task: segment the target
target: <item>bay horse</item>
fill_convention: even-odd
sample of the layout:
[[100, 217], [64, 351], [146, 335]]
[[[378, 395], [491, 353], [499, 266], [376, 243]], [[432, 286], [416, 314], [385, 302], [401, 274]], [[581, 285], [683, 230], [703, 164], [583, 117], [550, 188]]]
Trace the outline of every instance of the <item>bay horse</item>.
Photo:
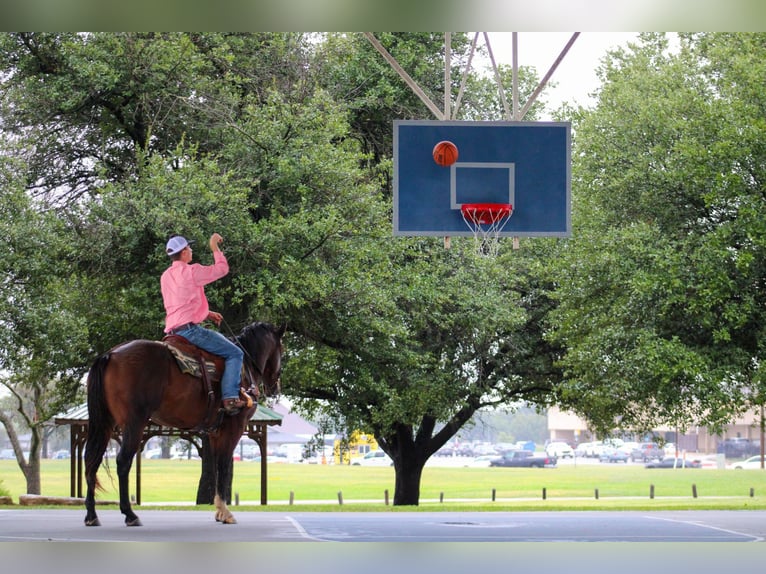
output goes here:
[[[221, 405], [220, 384], [207, 386], [201, 377], [183, 373], [175, 357], [165, 342], [140, 339], [120, 344], [98, 357], [90, 368], [87, 379], [88, 429], [84, 458], [87, 489], [85, 526], [100, 526], [95, 509], [95, 491], [102, 488], [96, 476], [109, 442], [116, 430], [122, 434], [116, 461], [119, 489], [119, 505], [127, 526], [142, 526], [138, 516], [133, 512], [129, 498], [129, 472], [142, 440], [145, 427], [151, 422], [180, 429], [193, 429], [208, 433], [211, 456], [214, 462], [216, 520], [227, 524], [237, 523], [225, 502], [229, 500], [233, 453], [249, 420], [256, 410], [258, 395], [273, 396], [279, 392], [281, 371], [282, 341], [286, 326], [276, 327], [268, 323], [258, 322], [247, 326], [233, 341], [244, 350], [243, 370], [250, 373], [250, 377], [243, 377], [241, 385], [249, 396], [248, 405], [235, 415], [224, 415]], [[216, 359], [218, 371], [222, 371], [223, 359], [207, 354], [208, 359]]]

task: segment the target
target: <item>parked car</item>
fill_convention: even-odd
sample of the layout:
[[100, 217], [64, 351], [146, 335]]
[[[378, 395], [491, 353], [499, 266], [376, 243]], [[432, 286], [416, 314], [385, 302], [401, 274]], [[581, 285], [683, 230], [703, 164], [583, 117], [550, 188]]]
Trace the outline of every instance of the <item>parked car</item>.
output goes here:
[[471, 457], [478, 456], [474, 449], [472, 445], [468, 444], [459, 444], [455, 449], [455, 456], [464, 456]]
[[630, 456], [631, 460], [635, 462], [637, 461], [648, 462], [652, 460], [662, 461], [665, 457], [664, 451], [657, 443], [651, 442], [645, 442], [639, 444], [638, 448], [633, 449]]
[[692, 460], [680, 458], [669, 457], [658, 461], [647, 463], [644, 468], [701, 468], [701, 462], [698, 460]]
[[757, 455], [749, 458], [743, 461], [737, 462], [732, 464], [730, 468], [737, 469], [761, 469], [761, 455]]
[[393, 463], [392, 459], [382, 450], [374, 450], [367, 453], [364, 457], [353, 459], [350, 465], [369, 466], [391, 466]]
[[599, 457], [600, 462], [616, 463], [621, 462], [627, 463], [629, 458], [627, 453], [617, 448], [611, 447], [605, 447], [602, 451]]
[[475, 457], [469, 461], [463, 466], [468, 467], [478, 467], [482, 468], [490, 466], [493, 460], [494, 460], [500, 457], [497, 455], [484, 455]]
[[546, 454], [550, 457], [563, 458], [574, 458], [574, 451], [571, 446], [566, 443], [556, 441], [548, 444], [545, 449]]
[[732, 437], [726, 439], [718, 445], [718, 452], [723, 452], [727, 458], [736, 458], [749, 456], [758, 454], [760, 451], [760, 445], [758, 441], [752, 441], [749, 439], [742, 437]]
[[444, 457], [450, 457], [455, 456], [456, 450], [454, 446], [450, 445], [444, 445], [438, 450], [434, 454], [435, 456]]
[[593, 443], [591, 442], [585, 442], [578, 444], [576, 448], [574, 449], [574, 453], [576, 457], [587, 457], [590, 449]]
[[625, 452], [629, 458], [633, 450], [639, 447], [640, 443], [633, 441], [625, 442], [620, 446], [616, 448], [621, 451]]
[[493, 455], [497, 455], [498, 453], [497, 449], [494, 445], [486, 443], [480, 443], [475, 445], [473, 451], [475, 456]]
[[143, 451], [143, 458], [148, 459], [162, 459], [162, 451], [159, 447], [154, 449], [150, 449]]
[[536, 455], [530, 451], [524, 450], [518, 450], [514, 451], [509, 451], [489, 462], [491, 467], [517, 467], [546, 468], [555, 468], [557, 460], [555, 457]]
[[708, 455], [700, 458], [701, 468], [706, 469], [715, 469], [724, 468], [723, 460], [719, 462], [718, 455]]
[[602, 441], [597, 441], [592, 443], [589, 449], [588, 456], [594, 458], [599, 458], [604, 450], [609, 446]]

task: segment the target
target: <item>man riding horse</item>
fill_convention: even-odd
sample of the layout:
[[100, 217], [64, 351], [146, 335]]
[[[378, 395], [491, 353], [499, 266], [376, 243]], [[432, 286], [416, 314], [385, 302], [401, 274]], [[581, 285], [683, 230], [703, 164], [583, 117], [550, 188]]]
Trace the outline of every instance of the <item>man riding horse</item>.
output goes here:
[[[89, 371], [87, 381], [88, 407], [88, 434], [84, 452], [87, 492], [85, 500], [87, 526], [99, 526], [100, 522], [95, 509], [95, 491], [100, 488], [98, 471], [108, 444], [118, 430], [121, 439], [116, 461], [119, 486], [120, 509], [128, 526], [140, 526], [141, 522], [133, 510], [130, 500], [128, 479], [133, 460], [141, 445], [148, 422], [180, 429], [203, 429], [209, 439], [209, 454], [214, 470], [216, 520], [228, 524], [237, 523], [227, 506], [231, 494], [232, 454], [257, 406], [252, 398], [275, 396], [280, 390], [282, 339], [286, 328], [258, 321], [246, 327], [231, 341], [216, 331], [199, 326], [206, 319], [220, 325], [223, 317], [218, 313], [210, 311], [203, 287], [229, 272], [228, 262], [219, 247], [223, 237], [215, 233], [209, 238], [214, 260], [212, 267], [193, 263], [190, 242], [182, 236], [171, 237], [166, 246], [166, 252], [172, 259], [172, 264], [161, 276], [161, 286], [166, 312], [166, 334], [179, 336], [207, 352], [205, 357], [199, 356], [199, 370], [206, 374], [205, 360], [211, 360], [217, 371], [209, 377], [181, 368], [176, 355], [178, 340], [171, 343], [140, 339], [119, 344], [97, 357]], [[211, 384], [224, 365], [220, 393]], [[222, 399], [225, 416], [215, 407]], [[242, 377], [243, 362], [247, 376]]]
[[220, 326], [222, 314], [210, 310], [204, 289], [205, 285], [225, 276], [229, 270], [227, 259], [220, 248], [223, 238], [217, 233], [213, 233], [209, 241], [214, 260], [214, 265], [206, 266], [196, 263], [191, 264], [193, 253], [190, 241], [179, 235], [172, 236], [167, 243], [166, 252], [172, 261], [171, 265], [161, 276], [161, 291], [166, 312], [165, 333], [182, 336], [198, 347], [224, 358], [225, 364], [221, 385], [224, 412], [229, 415], [235, 415], [247, 404], [239, 398], [240, 376], [243, 360], [243, 351], [235, 344], [220, 333], [206, 328], [200, 324], [207, 319]]

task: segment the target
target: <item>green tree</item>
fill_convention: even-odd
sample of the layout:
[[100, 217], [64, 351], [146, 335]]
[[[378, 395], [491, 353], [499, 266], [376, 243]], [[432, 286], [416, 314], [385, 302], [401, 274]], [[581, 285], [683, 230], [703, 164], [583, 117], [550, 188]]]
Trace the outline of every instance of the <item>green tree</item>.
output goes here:
[[[224, 235], [233, 273], [209, 291], [209, 297], [236, 329], [253, 318], [288, 321], [291, 331], [285, 368], [286, 391], [309, 409], [324, 410], [350, 427], [372, 431], [396, 462], [395, 504], [417, 504], [423, 464], [480, 408], [523, 399], [539, 404], [548, 401], [556, 371], [550, 360], [557, 350], [542, 339], [550, 301], [537, 257], [547, 257], [548, 245], [491, 261], [475, 257], [471, 241], [457, 242], [451, 251], [432, 239], [390, 240], [390, 121], [399, 115], [398, 102], [408, 102], [407, 117], [425, 117], [425, 108], [388, 69], [379, 83], [381, 60], [359, 36], [330, 60], [324, 44], [307, 44], [302, 35], [140, 34], [29, 35], [9, 33], [0, 44], [6, 91], [2, 113], [7, 131], [40, 152], [24, 174], [29, 194], [56, 201], [62, 244], [70, 246], [72, 288], [66, 310], [85, 320], [87, 347], [98, 353], [127, 338], [159, 336], [162, 314], [156, 279], [167, 262], [161, 247], [171, 231], [199, 238], [217, 230]], [[397, 35], [385, 39], [400, 58], [414, 65], [413, 76], [432, 94], [444, 89], [439, 35]], [[53, 160], [78, 167], [78, 177], [67, 180], [51, 167]], [[374, 87], [351, 90], [358, 78], [374, 78]], [[339, 75], [346, 68], [350, 82], [328, 82], [326, 73]]]
[[[542, 340], [549, 302], [532, 249], [524, 256], [510, 255], [497, 261], [476, 258], [470, 241], [458, 242], [447, 252], [436, 239], [390, 239], [389, 216], [382, 217], [378, 207], [339, 252], [335, 243], [325, 243], [305, 265], [322, 265], [329, 273], [319, 270], [316, 297], [287, 312], [296, 339], [287, 367], [292, 384], [289, 392], [299, 406], [313, 414], [320, 412], [344, 421], [348, 428], [372, 432], [381, 446], [392, 457], [396, 471], [395, 505], [418, 504], [421, 473], [426, 461], [481, 408], [525, 399], [545, 405], [557, 372], [551, 363], [556, 350]], [[333, 70], [329, 77], [371, 78], [369, 91], [364, 83], [335, 81], [331, 93], [356, 96], [350, 105], [352, 135], [363, 142], [362, 151], [387, 150], [374, 152], [386, 159], [390, 156], [391, 121], [398, 117], [422, 117], [428, 112], [377, 54], [370, 55], [371, 47], [345, 37], [330, 42], [343, 41], [343, 62], [332, 61], [324, 50], [323, 70]], [[433, 94], [443, 90], [443, 74], [432, 73], [440, 57], [422, 58], [423, 38], [411, 35], [384, 36], [382, 41], [425, 90]], [[430, 39], [431, 45], [441, 46], [442, 36]], [[366, 118], [363, 129], [356, 129], [358, 118]], [[382, 94], [402, 94], [389, 99]], [[294, 273], [305, 280], [306, 272]]]
[[[8, 408], [0, 410], [0, 420], [6, 431], [26, 480], [28, 493], [40, 494], [40, 454], [48, 420], [80, 396], [79, 382], [88, 352], [88, 326], [80, 314], [76, 302], [79, 285], [70, 265], [71, 245], [63, 225], [51, 212], [41, 212], [23, 189], [20, 166], [11, 157], [0, 155], [0, 231], [5, 243], [4, 266], [0, 282], [0, 383], [11, 395], [3, 402]], [[29, 450], [24, 453], [19, 438], [19, 428], [31, 432]]]
[[27, 155], [29, 191], [64, 204], [94, 193], [104, 183], [136, 178], [141, 160], [153, 154], [168, 156], [187, 139], [203, 153], [217, 152], [221, 146], [221, 129], [231, 129], [229, 119], [236, 116], [252, 101], [259, 102], [270, 90], [280, 90], [296, 82], [301, 69], [303, 35], [295, 34], [90, 33], [75, 33], [0, 33], [0, 69], [4, 70], [0, 94], [4, 131], [35, 143]]
[[764, 396], [759, 371], [763, 359], [764, 323], [764, 231], [763, 214], [763, 98], [762, 90], [764, 38], [759, 34], [682, 34], [678, 50], [670, 50], [665, 35], [645, 33], [637, 44], [611, 53], [600, 69], [603, 83], [595, 110], [582, 110], [577, 117], [573, 171], [575, 237], [561, 251], [555, 275], [557, 303], [554, 339], [567, 349], [562, 361], [567, 381], [559, 390], [562, 404], [586, 416], [600, 432], [619, 426], [643, 431], [668, 422], [681, 429], [697, 423], [719, 428], [748, 405], [742, 393], [748, 390], [752, 398]]

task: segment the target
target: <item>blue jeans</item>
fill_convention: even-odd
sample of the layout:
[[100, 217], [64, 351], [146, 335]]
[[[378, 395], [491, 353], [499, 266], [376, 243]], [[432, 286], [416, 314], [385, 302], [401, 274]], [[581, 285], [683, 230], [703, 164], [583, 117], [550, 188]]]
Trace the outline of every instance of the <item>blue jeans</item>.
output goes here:
[[243, 351], [236, 345], [220, 333], [200, 326], [194, 325], [177, 333], [195, 345], [213, 354], [223, 357], [226, 361], [221, 383], [223, 399], [239, 397], [240, 382], [243, 359]]

